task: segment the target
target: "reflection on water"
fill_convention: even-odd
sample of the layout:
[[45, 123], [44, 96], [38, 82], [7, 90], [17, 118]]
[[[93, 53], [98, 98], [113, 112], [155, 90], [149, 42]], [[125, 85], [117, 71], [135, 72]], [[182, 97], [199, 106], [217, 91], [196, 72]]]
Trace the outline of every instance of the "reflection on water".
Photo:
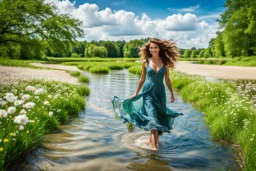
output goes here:
[[90, 84], [91, 94], [88, 99], [86, 110], [82, 112], [78, 118], [74, 119], [72, 123], [60, 127], [60, 131], [53, 134], [45, 135], [45, 141], [41, 147], [32, 155], [27, 158], [27, 162], [22, 165], [20, 170], [43, 170], [66, 171], [70, 170], [93, 171], [102, 170], [107, 171], [122, 170], [138, 170], [144, 171], [157, 170], [162, 171], [169, 170], [182, 171], [186, 170], [191, 171], [197, 171], [201, 170], [214, 171], [223, 169], [238, 170], [238, 166], [235, 161], [232, 150], [224, 145], [212, 141], [210, 137], [208, 128], [204, 124], [203, 119], [203, 115], [194, 109], [190, 104], [184, 103], [178, 94], [175, 94], [176, 100], [174, 104], [168, 103], [167, 106], [175, 110], [184, 113], [184, 115], [176, 118], [171, 134], [164, 134], [160, 138], [159, 147], [158, 151], [152, 151], [150, 147], [144, 143], [150, 137], [148, 132], [136, 128], [132, 130], [128, 130], [126, 125], [121, 121], [113, 111], [110, 101], [110, 96], [117, 95], [122, 98], [126, 98], [133, 94], [138, 84], [139, 76], [129, 74], [127, 70], [113, 71], [107, 75], [99, 75], [84, 73], [90, 77]]

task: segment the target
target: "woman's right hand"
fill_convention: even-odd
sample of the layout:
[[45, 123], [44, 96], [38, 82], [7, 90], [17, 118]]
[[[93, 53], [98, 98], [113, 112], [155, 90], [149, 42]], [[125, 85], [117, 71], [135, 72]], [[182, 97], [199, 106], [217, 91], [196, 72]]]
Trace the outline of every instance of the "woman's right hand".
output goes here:
[[136, 93], [134, 94], [129, 98], [132, 99], [138, 95]]

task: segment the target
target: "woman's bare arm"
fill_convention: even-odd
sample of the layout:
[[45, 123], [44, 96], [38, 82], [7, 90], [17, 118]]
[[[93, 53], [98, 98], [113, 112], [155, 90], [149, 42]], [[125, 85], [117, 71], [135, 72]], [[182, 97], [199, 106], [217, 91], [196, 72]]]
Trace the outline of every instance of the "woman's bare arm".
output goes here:
[[170, 92], [170, 101], [172, 102], [176, 101], [175, 100], [174, 96], [171, 82], [170, 77], [170, 76], [169, 72], [170, 68], [168, 64], [166, 67], [165, 77], [165, 81], [168, 88]]
[[137, 96], [144, 83], [146, 79], [146, 60], [143, 60], [142, 65], [142, 72], [141, 77], [139, 81], [138, 86], [134, 95], [131, 96], [131, 99], [136, 96]]

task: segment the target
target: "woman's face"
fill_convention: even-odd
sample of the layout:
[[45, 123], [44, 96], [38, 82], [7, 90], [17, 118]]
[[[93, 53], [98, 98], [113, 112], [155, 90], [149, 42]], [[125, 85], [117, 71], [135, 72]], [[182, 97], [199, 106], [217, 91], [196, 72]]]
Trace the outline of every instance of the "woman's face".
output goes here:
[[154, 56], [158, 55], [160, 50], [159, 46], [155, 43], [151, 43], [150, 42], [149, 49], [151, 55]]

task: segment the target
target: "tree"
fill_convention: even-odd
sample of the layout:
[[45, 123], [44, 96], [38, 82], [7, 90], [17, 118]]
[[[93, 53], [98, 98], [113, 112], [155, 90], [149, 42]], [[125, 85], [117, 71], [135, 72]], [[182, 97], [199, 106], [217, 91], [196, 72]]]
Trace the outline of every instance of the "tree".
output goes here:
[[136, 40], [132, 40], [128, 42], [125, 44], [123, 49], [124, 53], [124, 57], [139, 57], [138, 53], [139, 51], [139, 47], [143, 45], [144, 43], [144, 41], [143, 40], [139, 40], [135, 39]]
[[228, 9], [221, 15], [221, 19], [218, 20], [221, 26], [224, 30], [222, 33], [222, 38], [224, 45], [225, 53], [226, 55], [231, 57], [238, 56], [248, 56], [255, 55], [256, 48], [255, 47], [256, 41], [254, 38], [256, 35], [256, 17], [255, 19], [256, 13], [256, 5], [255, 1], [247, 0], [227, 0], [225, 6]]
[[121, 56], [120, 49], [117, 44], [111, 41], [100, 41], [99, 44], [100, 46], [104, 46], [107, 50], [108, 52], [108, 56], [111, 57], [119, 57]]
[[29, 47], [32, 49], [39, 49], [41, 52], [46, 46], [51, 50], [62, 49], [62, 51], [69, 50], [71, 44], [77, 37], [81, 37], [83, 34], [83, 30], [80, 28], [81, 22], [65, 14], [58, 14], [55, 6], [42, 0], [2, 0], [0, 3], [0, 46], [6, 46], [8, 50], [11, 46], [25, 47]]
[[199, 53], [198, 57], [200, 58], [204, 57], [205, 49], [202, 49]]
[[197, 50], [193, 50], [190, 56], [192, 58], [196, 58], [197, 56]]
[[214, 57], [224, 57], [225, 55], [224, 44], [222, 38], [222, 34], [221, 32], [217, 32], [217, 36], [214, 40], [211, 50]]
[[210, 48], [207, 48], [204, 50], [203, 57], [208, 58], [208, 57], [212, 57], [212, 56]]
[[103, 46], [98, 46], [93, 43], [88, 43], [86, 46], [84, 54], [85, 54], [85, 57], [106, 57], [108, 56], [108, 52], [106, 48]]
[[186, 49], [188, 50], [185, 50], [183, 57], [184, 55], [184, 58], [189, 58], [191, 56], [192, 50], [190, 49]]

